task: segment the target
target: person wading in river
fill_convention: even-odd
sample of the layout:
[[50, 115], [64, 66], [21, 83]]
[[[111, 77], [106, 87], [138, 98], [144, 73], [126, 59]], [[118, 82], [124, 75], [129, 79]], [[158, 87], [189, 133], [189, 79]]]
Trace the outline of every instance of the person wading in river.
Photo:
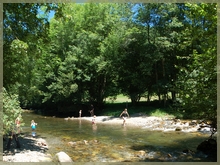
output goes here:
[[126, 118], [130, 116], [129, 115], [126, 108], [125, 108], [123, 112], [122, 110], [122, 114], [121, 112], [120, 117], [124, 118], [123, 119], [123, 124], [121, 125], [125, 126]]
[[92, 120], [92, 124], [95, 125], [96, 125], [96, 115], [94, 115]]
[[34, 120], [31, 121], [31, 122], [32, 136], [35, 137], [36, 135], [36, 131], [35, 133], [37, 122], [36, 124]]
[[82, 112], [82, 110], [79, 110], [79, 118], [81, 118]]
[[91, 107], [89, 111], [91, 115], [91, 117], [94, 116], [94, 107], [91, 103], [91, 106], [89, 107]]

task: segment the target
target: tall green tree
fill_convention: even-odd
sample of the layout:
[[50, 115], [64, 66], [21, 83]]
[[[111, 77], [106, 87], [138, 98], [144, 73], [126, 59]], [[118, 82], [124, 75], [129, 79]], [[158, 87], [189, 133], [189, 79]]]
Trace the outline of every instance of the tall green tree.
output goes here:
[[[49, 26], [48, 17], [48, 13], [52, 10], [58, 10], [57, 5], [53, 4], [45, 4], [23, 3], [5, 3], [3, 7], [3, 24], [4, 28], [3, 30], [4, 48], [3, 50], [4, 54], [3, 59], [4, 63], [3, 68], [4, 72], [3, 79], [3, 85], [9, 93], [15, 93], [19, 95], [19, 99], [24, 107], [28, 104], [28, 97], [27, 92], [31, 87], [31, 81], [33, 77], [32, 72], [36, 58], [41, 55], [41, 50], [40, 45], [48, 42], [47, 37], [47, 33]], [[41, 10], [43, 14], [40, 13]]]
[[[59, 84], [55, 79], [49, 81], [50, 77], [45, 77], [44, 83], [47, 89], [46, 95], [51, 96], [44, 98], [51, 98], [55, 95], [59, 96], [64, 86], [68, 89], [75, 83], [77, 88], [73, 91], [74, 95], [68, 95], [69, 99], [69, 104], [72, 104], [74, 100], [79, 103], [82, 101], [88, 101], [96, 103], [100, 108], [106, 95], [106, 90], [111, 83], [112, 82], [110, 68], [107, 64], [111, 64], [106, 60], [110, 60], [105, 54], [108, 50], [106, 43], [112, 36], [111, 34], [115, 32], [116, 26], [119, 26], [120, 19], [120, 15], [118, 15], [118, 11], [119, 5], [115, 4], [96, 4], [90, 3], [88, 4], [76, 4], [66, 5], [63, 9], [64, 16], [56, 19], [51, 20], [50, 36], [51, 44], [46, 54], [60, 60], [60, 62], [57, 67], [51, 70], [57, 79], [61, 76], [60, 71], [67, 70], [61, 75], [72, 79], [66, 84], [63, 78], [59, 78]], [[64, 90], [65, 96], [69, 90]], [[53, 88], [50, 88], [52, 84]]]
[[145, 54], [148, 54], [148, 63], [152, 65], [150, 67], [146, 65], [145, 68], [150, 68], [151, 75], [144, 75], [148, 77], [147, 84], [148, 100], [150, 95], [154, 93], [158, 95], [159, 100], [162, 100], [161, 95], [166, 103], [168, 92], [172, 92], [172, 99], [175, 100], [175, 94], [174, 83], [176, 79], [178, 72], [174, 66], [177, 65], [177, 61], [176, 56], [180, 54], [180, 50], [179, 45], [180, 45], [182, 36], [181, 35], [184, 28], [182, 23], [183, 19], [183, 12], [179, 9], [177, 4], [141, 4], [137, 6], [138, 10], [135, 23], [143, 27], [142, 33], [140, 34], [145, 35], [145, 41], [140, 44], [148, 48]]
[[184, 109], [189, 111], [192, 114], [205, 118], [213, 119], [217, 117], [217, 76], [216, 72], [217, 50], [217, 40], [216, 36], [217, 30], [217, 4], [206, 4], [203, 3], [199, 4], [186, 4], [189, 9], [186, 13], [186, 16], [191, 19], [191, 24], [190, 28], [192, 36], [192, 40], [191, 44], [192, 52], [188, 61], [188, 66], [182, 69], [182, 74], [179, 80], [181, 85], [182, 90], [180, 91], [181, 97], [183, 100]]

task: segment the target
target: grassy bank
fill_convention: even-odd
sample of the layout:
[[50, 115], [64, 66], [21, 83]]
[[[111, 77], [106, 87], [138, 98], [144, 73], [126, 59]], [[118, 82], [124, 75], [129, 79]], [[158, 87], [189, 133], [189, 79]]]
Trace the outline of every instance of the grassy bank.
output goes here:
[[119, 116], [120, 114], [124, 109], [125, 108], [127, 108], [130, 115], [134, 115], [141, 114], [148, 116], [167, 117], [173, 117], [171, 118], [177, 117], [181, 117], [181, 113], [178, 113], [180, 112], [174, 110], [168, 105], [167, 105], [164, 107], [163, 103], [160, 104], [158, 100], [154, 100], [149, 103], [150, 102], [147, 102], [145, 98], [142, 98], [140, 102], [136, 105], [132, 105], [130, 99], [125, 96], [121, 95], [120, 95], [113, 99], [111, 98], [108, 99], [107, 98], [106, 103], [102, 112], [100, 115], [115, 116]]

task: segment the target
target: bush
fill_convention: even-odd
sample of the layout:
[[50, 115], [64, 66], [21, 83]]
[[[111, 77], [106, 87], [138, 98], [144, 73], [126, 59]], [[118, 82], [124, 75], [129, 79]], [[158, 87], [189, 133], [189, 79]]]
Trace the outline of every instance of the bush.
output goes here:
[[15, 124], [15, 119], [19, 116], [20, 116], [20, 120], [22, 123], [22, 115], [21, 117], [22, 110], [20, 106], [20, 102], [18, 100], [18, 95], [12, 94], [14, 95], [11, 95], [7, 92], [5, 88], [3, 88], [3, 134], [8, 134], [12, 129], [12, 128]]

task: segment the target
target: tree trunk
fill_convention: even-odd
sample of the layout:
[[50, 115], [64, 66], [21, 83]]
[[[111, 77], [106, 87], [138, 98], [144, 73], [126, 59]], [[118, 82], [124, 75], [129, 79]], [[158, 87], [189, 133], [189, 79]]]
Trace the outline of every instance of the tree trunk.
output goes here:
[[147, 99], [148, 104], [150, 101], [150, 94], [148, 92]]
[[160, 93], [158, 93], [158, 98], [160, 104], [161, 102], [161, 97]]
[[172, 100], [173, 102], [176, 101], [176, 92], [174, 91], [171, 92], [172, 96]]

